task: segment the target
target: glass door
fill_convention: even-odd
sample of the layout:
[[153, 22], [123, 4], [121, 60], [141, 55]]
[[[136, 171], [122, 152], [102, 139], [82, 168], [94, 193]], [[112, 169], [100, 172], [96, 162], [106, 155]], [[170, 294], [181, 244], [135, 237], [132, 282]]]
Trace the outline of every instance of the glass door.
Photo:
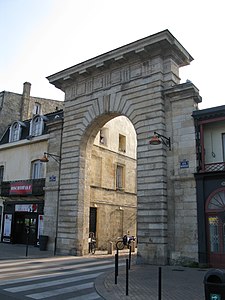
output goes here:
[[219, 190], [211, 195], [206, 203], [206, 214], [207, 234], [208, 256], [208, 261], [211, 267], [225, 267], [225, 188]]

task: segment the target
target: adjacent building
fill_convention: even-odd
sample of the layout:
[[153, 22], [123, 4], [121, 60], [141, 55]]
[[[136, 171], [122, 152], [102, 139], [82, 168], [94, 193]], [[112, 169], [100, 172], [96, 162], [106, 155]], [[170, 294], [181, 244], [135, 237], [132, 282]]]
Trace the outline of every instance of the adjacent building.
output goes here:
[[195, 123], [197, 147], [196, 150], [198, 164], [197, 169], [195, 174], [197, 194], [197, 205], [198, 227], [199, 236], [198, 240], [199, 262], [210, 266], [224, 268], [225, 266], [225, 106], [219, 106], [192, 112]]

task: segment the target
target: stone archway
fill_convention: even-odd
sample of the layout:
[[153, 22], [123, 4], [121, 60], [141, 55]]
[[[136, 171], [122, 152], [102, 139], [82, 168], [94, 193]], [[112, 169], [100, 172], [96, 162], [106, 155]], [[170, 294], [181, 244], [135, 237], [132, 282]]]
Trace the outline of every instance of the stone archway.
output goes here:
[[[172, 35], [169, 31], [165, 30], [159, 33], [127, 45], [94, 58], [48, 77], [50, 82], [65, 92], [64, 121], [62, 148], [62, 158], [60, 192], [60, 204], [57, 247], [60, 252], [81, 255], [85, 253], [87, 241], [87, 232], [86, 228], [88, 213], [87, 214], [89, 188], [86, 184], [86, 177], [88, 173], [88, 159], [94, 138], [101, 126], [112, 118], [121, 115], [125, 116], [132, 122], [137, 134], [137, 187], [138, 209], [137, 215], [138, 229], [138, 256], [141, 262], [164, 264], [168, 263], [169, 252], [178, 253], [179, 238], [173, 236], [176, 231], [174, 226], [176, 214], [173, 201], [174, 193], [174, 181], [181, 191], [194, 184], [194, 176], [187, 177], [188, 184], [179, 181], [179, 171], [174, 171], [174, 167], [184, 155], [190, 161], [195, 161], [195, 149], [194, 126], [191, 114], [195, 103], [200, 101], [198, 91], [192, 83], [179, 85], [179, 67], [189, 64], [193, 58]], [[170, 136], [175, 144], [171, 152], [162, 144], [156, 147], [149, 147], [148, 143], [150, 136], [155, 130], [166, 136]], [[182, 139], [187, 137], [190, 144], [181, 143], [181, 134], [177, 133], [177, 128], [182, 127], [184, 119], [190, 131], [182, 132]], [[196, 257], [196, 252], [190, 253], [179, 246], [179, 253], [185, 252], [187, 256]], [[194, 213], [191, 221], [197, 226], [196, 217]], [[194, 167], [194, 162], [188, 172], [192, 175]], [[190, 247], [198, 241], [188, 240]], [[178, 147], [183, 148], [182, 154], [178, 152]], [[195, 192], [193, 191], [193, 203], [195, 203]], [[184, 230], [185, 234], [185, 225], [181, 225]]]

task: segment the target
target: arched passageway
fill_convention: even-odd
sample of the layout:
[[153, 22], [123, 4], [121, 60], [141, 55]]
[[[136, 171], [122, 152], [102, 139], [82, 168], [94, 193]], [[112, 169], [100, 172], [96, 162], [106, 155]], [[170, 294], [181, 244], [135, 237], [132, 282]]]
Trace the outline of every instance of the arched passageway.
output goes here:
[[[196, 214], [192, 212], [196, 207], [195, 181], [193, 176], [195, 165], [195, 138], [193, 121], [191, 115], [194, 106], [200, 99], [196, 87], [191, 83], [180, 84], [179, 67], [189, 64], [193, 58], [172, 35], [168, 30], [159, 33], [111, 51], [48, 77], [50, 82], [65, 92], [64, 121], [62, 144], [62, 154], [60, 192], [60, 204], [58, 224], [57, 250], [62, 253], [81, 255], [87, 253], [87, 246], [90, 198], [90, 184], [87, 184], [90, 165], [92, 146], [98, 131], [103, 127], [105, 123], [118, 116], [126, 116], [134, 126], [137, 136], [137, 215], [138, 257], [140, 262], [164, 264], [183, 256], [193, 258], [197, 257], [197, 246], [193, 252], [193, 245], [198, 245], [196, 236], [197, 226]], [[149, 146], [149, 139], [155, 130], [172, 139], [172, 152], [163, 144], [153, 147]], [[188, 227], [184, 220], [183, 212], [187, 203], [193, 206], [193, 210], [185, 211], [188, 222]], [[189, 163], [189, 168], [184, 169], [180, 168], [180, 161], [186, 159]], [[184, 193], [188, 193], [188, 199], [182, 199]], [[52, 198], [51, 194], [47, 192], [46, 197]]]

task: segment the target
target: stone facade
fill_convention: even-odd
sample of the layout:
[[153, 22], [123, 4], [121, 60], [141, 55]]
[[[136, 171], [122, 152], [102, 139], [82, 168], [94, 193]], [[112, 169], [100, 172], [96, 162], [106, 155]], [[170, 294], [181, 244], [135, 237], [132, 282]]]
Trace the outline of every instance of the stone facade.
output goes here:
[[[188, 64], [192, 61], [192, 57], [172, 35], [170, 31], [166, 30], [99, 56], [48, 77], [50, 82], [65, 92], [65, 108], [62, 147], [60, 194], [59, 200], [60, 204], [57, 243], [58, 251], [62, 253], [71, 253], [79, 255], [87, 253], [87, 246], [90, 198], [90, 163], [93, 143], [96, 135], [106, 122], [120, 115], [126, 116], [132, 123], [136, 131], [137, 137], [137, 216], [138, 260], [143, 263], [165, 264], [183, 258], [193, 260], [197, 260], [197, 230], [195, 182], [193, 176], [195, 165], [195, 141], [194, 126], [191, 114], [197, 107], [197, 103], [201, 100], [196, 87], [191, 83], [180, 84], [179, 68]], [[154, 131], [171, 138], [172, 144], [171, 152], [162, 142], [159, 146], [149, 145], [149, 140]], [[186, 169], [181, 168], [183, 160], [186, 162]]]

